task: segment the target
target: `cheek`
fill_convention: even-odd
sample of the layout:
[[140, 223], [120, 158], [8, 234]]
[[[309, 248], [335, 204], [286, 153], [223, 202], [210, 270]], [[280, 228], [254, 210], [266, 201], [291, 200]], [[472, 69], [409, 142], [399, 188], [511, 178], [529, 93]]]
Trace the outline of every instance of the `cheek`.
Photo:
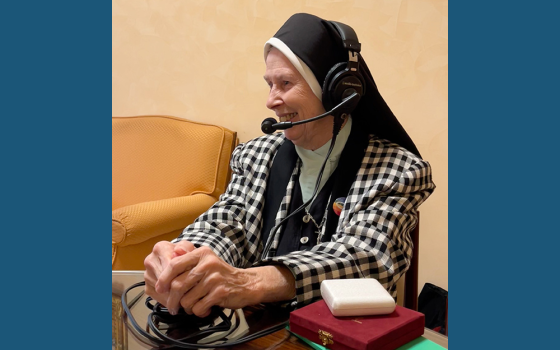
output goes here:
[[324, 113], [325, 110], [320, 100], [312, 93], [311, 94], [308, 93], [300, 97], [302, 102], [301, 107], [302, 111], [305, 113], [306, 119], [314, 117]]
[[289, 94], [286, 94], [286, 102], [291, 104], [295, 108], [305, 111], [309, 109], [310, 105], [310, 96], [299, 88], [295, 87], [290, 90]]

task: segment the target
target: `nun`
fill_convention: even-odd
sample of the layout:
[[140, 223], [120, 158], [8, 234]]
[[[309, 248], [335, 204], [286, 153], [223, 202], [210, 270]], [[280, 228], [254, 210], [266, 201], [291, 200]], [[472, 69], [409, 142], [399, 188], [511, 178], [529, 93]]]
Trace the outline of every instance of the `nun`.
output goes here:
[[410, 233], [418, 221], [418, 208], [434, 191], [430, 164], [422, 159], [415, 145], [383, 99], [360, 52], [361, 46], [354, 31], [346, 24], [324, 20], [311, 14], [299, 13], [292, 16], [264, 46], [265, 71], [264, 79], [270, 90], [266, 105], [277, 117], [263, 121], [263, 131], [270, 133], [239, 145], [233, 153], [231, 161], [232, 179], [226, 191], [214, 205], [172, 242], [158, 242], [145, 260], [146, 293], [175, 314], [182, 308], [188, 313], [203, 317], [208, 315], [212, 306], [234, 309], [261, 303], [280, 303], [298, 308], [321, 298], [320, 285], [324, 279], [375, 278], [396, 298], [396, 283], [409, 267], [412, 251]]

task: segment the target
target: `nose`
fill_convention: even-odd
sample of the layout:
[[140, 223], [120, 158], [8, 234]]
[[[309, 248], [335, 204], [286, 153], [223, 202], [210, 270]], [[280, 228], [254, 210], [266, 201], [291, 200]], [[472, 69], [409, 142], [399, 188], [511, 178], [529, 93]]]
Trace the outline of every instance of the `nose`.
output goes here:
[[266, 107], [269, 109], [273, 110], [281, 105], [283, 102], [279, 93], [278, 90], [273, 87], [270, 91], [269, 94], [268, 98], [266, 102]]

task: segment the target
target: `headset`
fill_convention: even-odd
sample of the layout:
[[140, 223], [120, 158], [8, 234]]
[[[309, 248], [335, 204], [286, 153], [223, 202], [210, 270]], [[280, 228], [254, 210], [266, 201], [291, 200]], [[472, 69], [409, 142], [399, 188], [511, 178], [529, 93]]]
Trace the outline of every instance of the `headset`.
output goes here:
[[348, 61], [335, 64], [329, 71], [326, 76], [323, 85], [322, 101], [324, 106], [327, 111], [331, 110], [341, 103], [354, 93], [357, 93], [358, 98], [354, 98], [351, 102], [346, 104], [341, 112], [348, 114], [352, 112], [356, 107], [360, 99], [365, 93], [365, 81], [359, 70], [359, 53], [361, 49], [361, 45], [355, 32], [350, 26], [340, 22], [330, 21], [341, 37], [343, 42], [344, 48], [348, 50]]
[[300, 124], [311, 122], [332, 115], [335, 117], [335, 124], [333, 130], [333, 134], [335, 138], [339, 131], [343, 121], [357, 106], [361, 97], [365, 94], [365, 81], [359, 70], [359, 53], [361, 49], [361, 45], [354, 30], [349, 26], [339, 22], [329, 21], [337, 31], [341, 38], [345, 49], [348, 50], [348, 61], [335, 64], [329, 71], [326, 76], [322, 88], [322, 102], [326, 112], [318, 116], [293, 123], [291, 122], [278, 122], [273, 118], [266, 118], [261, 124], [261, 129], [263, 133], [270, 134], [278, 130], [284, 130]]

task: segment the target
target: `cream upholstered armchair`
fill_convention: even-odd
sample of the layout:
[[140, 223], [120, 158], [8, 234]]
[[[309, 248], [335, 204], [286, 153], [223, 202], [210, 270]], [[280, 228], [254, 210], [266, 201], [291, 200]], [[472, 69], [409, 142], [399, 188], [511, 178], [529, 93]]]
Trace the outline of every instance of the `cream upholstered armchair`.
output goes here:
[[232, 151], [238, 142], [236, 133], [223, 127], [195, 122], [169, 116], [138, 116], [134, 117], [112, 117], [112, 270], [144, 270], [143, 261], [158, 241], [175, 239], [184, 229], [213, 204], [225, 190], [230, 178], [229, 163]]

